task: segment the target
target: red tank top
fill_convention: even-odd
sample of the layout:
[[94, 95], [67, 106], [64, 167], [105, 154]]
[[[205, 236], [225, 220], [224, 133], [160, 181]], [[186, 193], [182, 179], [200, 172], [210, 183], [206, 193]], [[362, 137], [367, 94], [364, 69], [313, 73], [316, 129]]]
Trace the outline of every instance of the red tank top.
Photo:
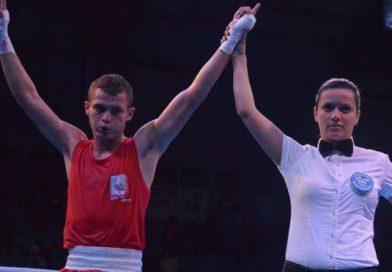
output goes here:
[[115, 151], [111, 156], [102, 160], [96, 160], [92, 155], [93, 140], [87, 140], [79, 142], [74, 149], [71, 160], [70, 178], [68, 184], [68, 197], [66, 219], [64, 230], [64, 248], [71, 248], [77, 245], [94, 246], [102, 246], [143, 250], [145, 245], [145, 216], [150, 196], [150, 192], [143, 179], [139, 165], [136, 147], [133, 138], [127, 138]]

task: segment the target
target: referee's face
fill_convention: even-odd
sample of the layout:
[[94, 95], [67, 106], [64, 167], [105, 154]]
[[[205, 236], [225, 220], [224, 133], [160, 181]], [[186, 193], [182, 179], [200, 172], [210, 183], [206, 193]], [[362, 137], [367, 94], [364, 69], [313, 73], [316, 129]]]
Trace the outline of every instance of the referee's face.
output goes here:
[[321, 138], [333, 144], [352, 137], [354, 127], [359, 123], [360, 112], [357, 108], [353, 91], [349, 89], [339, 88], [331, 88], [323, 91], [320, 96], [318, 105], [314, 107], [314, 116], [315, 120], [318, 124]]

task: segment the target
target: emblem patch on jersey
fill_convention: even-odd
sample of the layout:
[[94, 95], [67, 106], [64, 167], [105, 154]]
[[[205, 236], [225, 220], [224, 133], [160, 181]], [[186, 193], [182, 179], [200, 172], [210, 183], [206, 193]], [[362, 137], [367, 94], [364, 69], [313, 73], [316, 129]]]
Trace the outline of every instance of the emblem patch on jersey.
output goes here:
[[127, 176], [122, 174], [122, 175], [111, 176], [110, 179], [110, 199], [113, 200], [131, 201], [129, 190], [129, 186], [128, 183]]
[[372, 190], [374, 186], [374, 182], [371, 177], [365, 174], [358, 172], [356, 173], [354, 173], [351, 178], [351, 186], [354, 192], [359, 195], [361, 196], [365, 196], [366, 195]]

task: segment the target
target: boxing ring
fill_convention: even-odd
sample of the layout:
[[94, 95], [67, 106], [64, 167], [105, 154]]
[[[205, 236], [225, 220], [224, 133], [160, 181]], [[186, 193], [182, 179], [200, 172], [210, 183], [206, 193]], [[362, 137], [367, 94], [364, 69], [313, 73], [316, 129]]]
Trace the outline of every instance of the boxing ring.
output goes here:
[[39, 269], [28, 268], [6, 267], [0, 266], [0, 272], [50, 272], [59, 271], [57, 270]]

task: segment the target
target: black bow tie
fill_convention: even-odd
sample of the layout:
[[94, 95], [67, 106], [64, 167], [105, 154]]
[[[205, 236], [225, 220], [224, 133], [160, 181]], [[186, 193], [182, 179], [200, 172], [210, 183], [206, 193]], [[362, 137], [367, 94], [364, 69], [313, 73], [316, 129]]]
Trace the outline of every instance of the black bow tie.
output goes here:
[[351, 157], [353, 153], [353, 143], [352, 139], [348, 139], [340, 142], [335, 146], [324, 140], [320, 140], [319, 145], [319, 151], [323, 157], [325, 157], [329, 155], [335, 151], [339, 151], [342, 155], [346, 156]]

